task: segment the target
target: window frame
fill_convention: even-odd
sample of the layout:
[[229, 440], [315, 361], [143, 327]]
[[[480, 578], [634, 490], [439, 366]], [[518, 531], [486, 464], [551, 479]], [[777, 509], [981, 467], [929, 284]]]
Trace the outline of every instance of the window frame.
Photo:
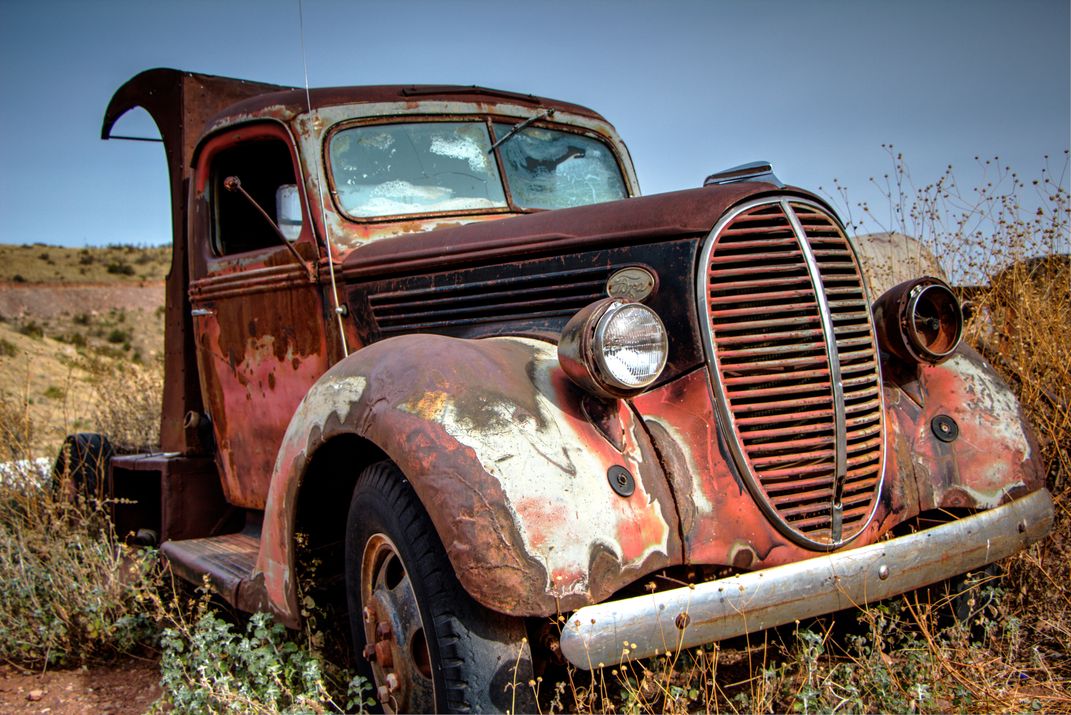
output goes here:
[[312, 215], [307, 196], [304, 176], [293, 136], [284, 124], [273, 121], [261, 121], [226, 128], [206, 138], [199, 147], [194, 157], [195, 175], [194, 195], [201, 200], [205, 210], [202, 242], [209, 258], [223, 261], [239, 257], [246, 257], [276, 249], [289, 250], [279, 237], [271, 243], [239, 251], [223, 251], [224, 245], [220, 239], [219, 203], [216, 198], [217, 182], [213, 164], [220, 154], [230, 149], [263, 141], [281, 142], [290, 159], [294, 182], [297, 186], [302, 215], [301, 231], [295, 239], [288, 241], [290, 245], [312, 244], [317, 255], [315, 234], [312, 224]]
[[[447, 217], [502, 215], [536, 213], [554, 209], [524, 208], [515, 203], [505, 169], [500, 149], [493, 145], [497, 142], [494, 126], [496, 122], [514, 125], [524, 120], [515, 116], [494, 114], [414, 114], [379, 117], [369, 117], [339, 122], [331, 127], [325, 135], [321, 147], [321, 159], [325, 168], [325, 178], [328, 193], [337, 213], [349, 221], [360, 224], [378, 224]], [[339, 199], [330, 153], [331, 142], [338, 133], [356, 127], [380, 125], [431, 123], [436, 122], [466, 122], [483, 124], [494, 149], [495, 164], [501, 182], [507, 205], [503, 207], [407, 213], [365, 217], [352, 215], [345, 210]], [[615, 162], [627, 198], [631, 196], [628, 175], [623, 169], [624, 165], [613, 141], [598, 132], [564, 123], [541, 120], [531, 123], [530, 127], [547, 129], [580, 135], [596, 140], [609, 151]]]

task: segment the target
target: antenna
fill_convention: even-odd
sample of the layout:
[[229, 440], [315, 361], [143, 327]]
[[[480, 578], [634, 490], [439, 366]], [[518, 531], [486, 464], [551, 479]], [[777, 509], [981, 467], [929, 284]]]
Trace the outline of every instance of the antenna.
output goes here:
[[[349, 353], [343, 321], [343, 317], [347, 312], [346, 307], [340, 303], [336, 280], [331, 239], [327, 232], [327, 226], [324, 196], [322, 166], [318, 159], [316, 165], [317, 184], [321, 217], [321, 224], [324, 230], [324, 241], [327, 253], [328, 266], [334, 310], [339, 331], [340, 340], [344, 357], [348, 357]], [[308, 113], [312, 113], [311, 97], [309, 85], [307, 59], [304, 38], [303, 13], [303, 5], [302, 0], [298, 0], [300, 41], [304, 74], [304, 84]]]

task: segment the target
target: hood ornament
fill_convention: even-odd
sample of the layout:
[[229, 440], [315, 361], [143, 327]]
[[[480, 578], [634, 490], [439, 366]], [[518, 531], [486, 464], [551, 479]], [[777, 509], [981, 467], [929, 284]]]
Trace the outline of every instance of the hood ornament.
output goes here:
[[720, 185], [749, 181], [763, 182], [772, 184], [779, 188], [783, 188], [784, 184], [773, 173], [772, 164], [767, 161], [758, 161], [740, 165], [714, 173], [706, 177], [703, 183], [704, 186], [715, 184]]

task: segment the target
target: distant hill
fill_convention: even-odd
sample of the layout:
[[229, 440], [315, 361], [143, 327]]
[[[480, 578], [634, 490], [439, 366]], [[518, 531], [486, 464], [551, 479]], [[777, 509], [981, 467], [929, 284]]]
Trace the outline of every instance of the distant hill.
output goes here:
[[140, 281], [163, 281], [169, 269], [171, 256], [171, 245], [156, 247], [140, 247], [125, 245], [77, 248], [51, 246], [39, 243], [18, 245], [0, 244], [0, 283], [136, 283]]
[[[147, 248], [124, 246], [79, 249], [41, 245], [0, 245], [0, 400], [3, 414], [25, 413], [35, 425], [33, 442], [40, 454], [51, 456], [66, 432], [93, 429], [100, 414], [101, 381], [109, 375], [162, 371], [164, 280], [170, 265], [171, 246]], [[120, 379], [118, 391], [137, 390], [137, 386], [123, 387]]]

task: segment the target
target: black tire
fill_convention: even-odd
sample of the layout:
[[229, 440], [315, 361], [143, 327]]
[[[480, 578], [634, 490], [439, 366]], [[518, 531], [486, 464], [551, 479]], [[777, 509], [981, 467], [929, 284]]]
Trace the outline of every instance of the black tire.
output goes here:
[[351, 502], [346, 531], [346, 579], [351, 631], [357, 663], [365, 664], [377, 698], [386, 712], [535, 712], [535, 702], [528, 684], [533, 671], [523, 620], [493, 612], [476, 603], [459, 585], [436, 531], [407, 480], [392, 462], [380, 462], [365, 469], [357, 480]]
[[70, 486], [70, 497], [101, 500], [107, 497], [108, 471], [114, 451], [108, 439], [104, 435], [95, 433], [78, 433], [66, 437], [53, 468], [52, 483], [54, 491], [66, 484]]

